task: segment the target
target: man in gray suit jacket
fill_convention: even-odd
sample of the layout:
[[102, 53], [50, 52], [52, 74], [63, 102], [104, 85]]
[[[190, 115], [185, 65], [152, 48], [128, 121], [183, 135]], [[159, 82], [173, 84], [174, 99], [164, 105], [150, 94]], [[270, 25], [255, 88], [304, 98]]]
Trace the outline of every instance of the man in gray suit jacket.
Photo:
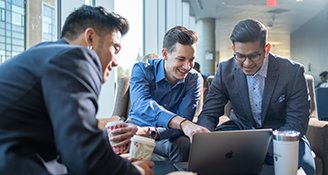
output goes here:
[[[61, 39], [55, 42], [48, 42], [39, 44], [0, 65], [0, 174], [4, 175], [37, 174], [35, 175], [52, 174], [119, 174], [123, 175], [142, 174], [150, 175], [154, 173], [151, 169], [154, 163], [149, 161], [136, 161], [132, 163], [115, 154], [109, 145], [108, 138], [103, 137], [103, 132], [98, 129], [96, 115], [98, 107], [97, 103], [102, 84], [113, 67], [117, 66], [117, 55], [121, 47], [121, 38], [128, 30], [129, 26], [126, 19], [114, 13], [109, 13], [102, 7], [83, 6], [69, 15], [63, 27]], [[131, 137], [133, 133], [133, 128], [125, 127], [123, 136], [129, 140], [127, 133]]]
[[[307, 174], [314, 174], [315, 170], [315, 165], [309, 144], [305, 136], [308, 126], [310, 103], [303, 65], [288, 59], [269, 53], [271, 46], [267, 41], [267, 30], [265, 26], [257, 20], [248, 19], [238, 23], [235, 27], [230, 38], [233, 44], [234, 57], [225, 62], [220, 63], [217, 69], [217, 72], [213, 80], [201, 114], [197, 123], [212, 131], [217, 130], [250, 129], [270, 128], [280, 130], [295, 130], [300, 132], [302, 136], [299, 145], [299, 167], [302, 167]], [[217, 127], [219, 121], [219, 117], [224, 114], [224, 106], [230, 99], [233, 109], [231, 112], [230, 120]], [[271, 142], [266, 160], [272, 164], [272, 142]]]

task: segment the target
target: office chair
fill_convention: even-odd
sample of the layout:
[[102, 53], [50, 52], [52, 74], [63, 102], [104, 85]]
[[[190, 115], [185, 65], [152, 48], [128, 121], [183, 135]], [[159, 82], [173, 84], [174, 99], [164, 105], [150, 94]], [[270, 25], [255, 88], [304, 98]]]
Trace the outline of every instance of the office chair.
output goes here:
[[316, 90], [316, 94], [317, 108], [318, 116], [319, 120], [324, 120], [328, 121], [328, 88], [317, 88]]

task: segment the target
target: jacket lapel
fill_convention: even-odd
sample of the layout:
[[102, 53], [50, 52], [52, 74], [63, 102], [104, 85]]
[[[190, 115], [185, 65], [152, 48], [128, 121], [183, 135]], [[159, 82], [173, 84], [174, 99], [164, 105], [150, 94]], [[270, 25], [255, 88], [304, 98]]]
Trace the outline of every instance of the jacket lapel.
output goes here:
[[267, 77], [265, 81], [265, 85], [263, 94], [262, 103], [262, 110], [261, 114], [262, 122], [264, 122], [266, 116], [267, 110], [270, 104], [273, 93], [277, 82], [279, 77], [278, 68], [279, 68], [274, 56], [270, 53], [269, 58], [268, 69], [267, 73]]
[[238, 116], [241, 117], [247, 117], [249, 122], [250, 120], [252, 124], [252, 125], [256, 127], [255, 123], [251, 110], [249, 98], [248, 92], [248, 88], [246, 76], [243, 72], [237, 65], [235, 62], [234, 74], [235, 82], [235, 86], [236, 86], [238, 91], [237, 92], [243, 108], [246, 113], [246, 116]]

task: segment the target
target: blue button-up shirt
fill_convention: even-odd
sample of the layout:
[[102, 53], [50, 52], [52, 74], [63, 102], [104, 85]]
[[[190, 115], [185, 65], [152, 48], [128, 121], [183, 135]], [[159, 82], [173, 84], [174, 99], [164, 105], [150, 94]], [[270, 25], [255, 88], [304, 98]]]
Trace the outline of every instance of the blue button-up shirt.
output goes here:
[[168, 124], [171, 119], [177, 115], [187, 119], [192, 120], [199, 102], [202, 79], [201, 75], [193, 69], [188, 73], [185, 79], [178, 81], [172, 88], [165, 75], [164, 59], [149, 59], [143, 62], [136, 63], [133, 68], [130, 81], [130, 89], [131, 109], [128, 117], [136, 124], [140, 126], [151, 126], [156, 127], [160, 139], [164, 139], [178, 136], [183, 134], [180, 130], [168, 128]]

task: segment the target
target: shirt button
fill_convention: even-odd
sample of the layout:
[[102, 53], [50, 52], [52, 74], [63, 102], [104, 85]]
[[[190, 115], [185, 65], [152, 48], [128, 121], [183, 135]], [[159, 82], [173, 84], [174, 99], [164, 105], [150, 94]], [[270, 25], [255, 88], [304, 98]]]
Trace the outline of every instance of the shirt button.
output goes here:
[[166, 104], [163, 105], [166, 107]]
[[256, 103], [255, 106], [258, 106]]
[[258, 120], [261, 120], [261, 118], [258, 118]]
[[255, 90], [255, 88], [252, 89]]

